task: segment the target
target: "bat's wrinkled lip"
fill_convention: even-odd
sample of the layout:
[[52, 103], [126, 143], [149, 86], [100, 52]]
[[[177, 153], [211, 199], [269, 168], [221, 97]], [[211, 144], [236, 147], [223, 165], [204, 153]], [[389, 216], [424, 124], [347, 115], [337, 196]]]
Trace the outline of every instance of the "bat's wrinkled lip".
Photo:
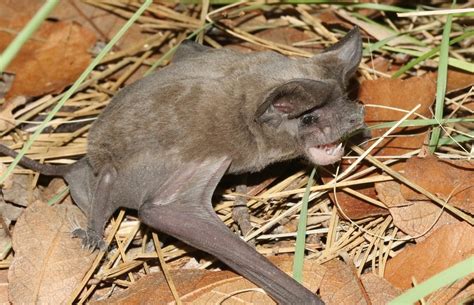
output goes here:
[[321, 165], [328, 165], [334, 163], [338, 161], [343, 157], [344, 149], [341, 142], [337, 141], [337, 142], [309, 147], [307, 149], [307, 153], [311, 161], [316, 164]]

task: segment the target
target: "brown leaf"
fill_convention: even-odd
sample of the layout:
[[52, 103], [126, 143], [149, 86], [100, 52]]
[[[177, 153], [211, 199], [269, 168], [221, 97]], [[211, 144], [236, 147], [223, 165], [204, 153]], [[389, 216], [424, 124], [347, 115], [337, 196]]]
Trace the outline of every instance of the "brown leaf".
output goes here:
[[320, 292], [322, 300], [328, 305], [334, 304], [345, 305], [368, 304], [366, 300], [359, 284], [359, 280], [353, 270], [353, 268], [338, 260], [332, 260], [324, 264], [326, 268], [326, 272], [321, 284]]
[[437, 229], [447, 224], [451, 224], [460, 222], [456, 218], [452, 216], [447, 212], [441, 210], [441, 208], [429, 201], [412, 201], [410, 205], [399, 207], [393, 207], [389, 209], [395, 225], [404, 232], [414, 237], [417, 242], [423, 240], [433, 233]]
[[[66, 86], [70, 84], [78, 77], [91, 61], [89, 50], [95, 43], [95, 35], [77, 24], [68, 22], [52, 22], [46, 21], [23, 47], [5, 71], [17, 74], [7, 97], [22, 95], [29, 96], [38, 96], [43, 94], [60, 92]], [[0, 26], [9, 31], [0, 31], [0, 52], [6, 48], [13, 39], [15, 35], [29, 20], [31, 16], [18, 17], [14, 14], [15, 18], [0, 18]]]
[[[230, 271], [221, 271], [215, 272], [204, 270], [184, 270], [176, 270], [171, 272], [174, 283], [177, 289], [183, 304], [218, 304], [225, 300], [224, 304], [232, 305], [243, 304], [241, 303], [266, 305], [275, 304], [272, 299], [262, 292], [252, 283], [240, 276]], [[127, 290], [108, 299], [100, 302], [95, 302], [92, 304], [125, 304], [129, 305], [138, 304], [166, 304], [174, 300], [170, 292], [167, 284], [162, 274], [152, 274], [141, 279]], [[306, 261], [304, 267], [304, 285], [312, 291], [317, 291], [325, 270], [324, 267], [315, 263], [314, 261]], [[291, 272], [292, 266], [292, 257], [276, 257], [271, 259], [278, 267], [286, 272]]]
[[[474, 214], [474, 162], [461, 160], [457, 161], [453, 160], [445, 160], [434, 157], [429, 157], [425, 158], [411, 158], [406, 162], [405, 171], [405, 176], [409, 179], [425, 189], [435, 194], [445, 200], [449, 200], [449, 204], [453, 205], [469, 213]], [[402, 185], [401, 190], [403, 197], [409, 200], [426, 200], [427, 198], [423, 195], [418, 193], [405, 185]]]
[[474, 73], [469, 73], [458, 70], [454, 70], [450, 69], [449, 71], [448, 69], [447, 82], [447, 93], [449, 93], [463, 89], [474, 85]]
[[[388, 211], [382, 208], [368, 203], [351, 194], [339, 191], [336, 192], [338, 206], [344, 213], [344, 215], [351, 219], [359, 219], [367, 217], [374, 216], [387, 215]], [[375, 189], [373, 187], [359, 186], [353, 186], [352, 189], [364, 195], [372, 198], [376, 197]], [[333, 201], [335, 201], [334, 193], [332, 192], [329, 194]]]
[[85, 217], [75, 205], [67, 204], [49, 206], [42, 202], [38, 201], [29, 206], [17, 221], [13, 234], [13, 248], [15, 252], [15, 256], [9, 270], [9, 291], [10, 301], [15, 304], [46, 304], [54, 300], [54, 304], [61, 304], [65, 302], [89, 268], [97, 252], [91, 253], [87, 250], [81, 248], [80, 240], [72, 238], [71, 233], [74, 223], [84, 226], [85, 222]]
[[402, 194], [400, 190], [400, 184], [395, 181], [387, 181], [383, 182], [375, 183], [375, 191], [376, 189], [378, 199], [385, 204], [388, 208], [395, 207], [401, 207], [406, 206], [411, 204], [406, 201]]
[[[417, 104], [421, 105], [417, 112], [422, 115], [429, 117], [431, 115], [430, 108], [434, 100], [436, 89], [436, 83], [432, 76], [424, 76], [420, 77], [413, 77], [405, 80], [395, 79], [381, 79], [364, 81], [361, 85], [359, 93], [359, 99], [365, 104], [374, 104], [382, 106], [386, 106], [408, 111], [412, 110]], [[389, 138], [382, 142], [374, 151], [376, 155], [399, 155], [421, 147], [428, 129], [428, 127], [422, 128], [398, 128], [394, 133], [407, 133], [414, 134], [414, 136], [406, 137]], [[370, 125], [399, 120], [407, 113], [400, 111], [376, 107], [368, 107], [366, 109], [365, 121]], [[380, 137], [386, 130], [377, 129], [372, 131], [372, 137]]]
[[322, 281], [321, 282], [321, 297], [325, 303], [329, 305], [334, 304], [346, 305], [364, 304], [368, 304], [363, 292], [361, 289], [361, 285], [353, 268], [341, 261], [335, 259], [323, 264], [326, 268], [326, 272]]
[[376, 275], [372, 273], [368, 273], [361, 276], [361, 281], [364, 287], [368, 294], [372, 305], [384, 305], [388, 303], [396, 297], [401, 294], [401, 290], [393, 286], [387, 281], [383, 278], [381, 278]]
[[409, 289], [412, 285], [412, 277], [419, 283], [420, 283], [453, 265], [467, 258], [474, 253], [474, 228], [467, 223], [461, 222], [459, 223], [446, 225], [438, 229], [430, 236], [423, 241], [414, 246], [407, 248], [391, 259], [387, 262], [384, 277], [395, 286], [402, 289]]
[[8, 270], [6, 269], [1, 269], [0, 272], [0, 304], [11, 304], [9, 303], [8, 294]]

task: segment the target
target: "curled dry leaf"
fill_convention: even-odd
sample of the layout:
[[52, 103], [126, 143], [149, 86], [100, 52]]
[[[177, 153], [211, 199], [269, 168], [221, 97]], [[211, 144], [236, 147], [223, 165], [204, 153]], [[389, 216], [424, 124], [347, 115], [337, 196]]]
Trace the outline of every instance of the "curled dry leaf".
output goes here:
[[430, 236], [423, 241], [411, 247], [407, 248], [396, 256], [387, 262], [384, 277], [395, 286], [402, 289], [409, 289], [412, 285], [412, 277], [418, 284], [422, 282], [436, 274], [461, 261], [469, 257], [474, 254], [474, 228], [468, 224], [463, 222], [443, 226], [437, 230]]
[[[458, 160], [458, 161], [443, 160], [435, 157], [428, 157], [426, 158], [412, 158], [407, 161], [405, 168], [405, 176], [420, 186], [447, 201], [451, 204], [469, 213], [474, 214], [474, 162]], [[425, 196], [402, 184], [401, 190], [403, 197], [409, 200], [423, 200], [427, 199]]]
[[[183, 304], [191, 304], [195, 305], [214, 304], [238, 305], [245, 304], [273, 305], [275, 302], [251, 282], [230, 271], [221, 271], [215, 272], [204, 270], [177, 270], [171, 272], [173, 280], [181, 300]], [[125, 304], [129, 305], [138, 304], [174, 304], [174, 300], [170, 292], [167, 284], [162, 274], [152, 274], [141, 279], [127, 290], [108, 299], [100, 302], [95, 302], [92, 304]], [[312, 261], [306, 261], [304, 267], [304, 285], [312, 291], [317, 290], [326, 268], [317, 264]], [[289, 273], [292, 268], [292, 257], [276, 257], [271, 260], [283, 270]]]
[[15, 257], [10, 267], [8, 276], [9, 282], [9, 293], [10, 301], [15, 304], [49, 304], [53, 299], [55, 304], [63, 304], [88, 270], [97, 252], [91, 253], [87, 250], [81, 248], [80, 240], [71, 238], [71, 232], [75, 224], [85, 225], [85, 217], [77, 207], [71, 204], [65, 204], [50, 206], [40, 201], [36, 201], [28, 207], [18, 220], [13, 233], [13, 248], [15, 252]]
[[[22, 95], [29, 96], [37, 96], [49, 93], [56, 93], [61, 91], [78, 77], [91, 61], [89, 50], [95, 43], [95, 34], [83, 28], [79, 24], [67, 22], [52, 22], [46, 21], [23, 47], [5, 71], [16, 74], [15, 79], [10, 90], [6, 96], [11, 97]], [[0, 52], [5, 49], [30, 18], [30, 16], [10, 18], [17, 15], [0, 18], [0, 26], [9, 31], [0, 31]]]

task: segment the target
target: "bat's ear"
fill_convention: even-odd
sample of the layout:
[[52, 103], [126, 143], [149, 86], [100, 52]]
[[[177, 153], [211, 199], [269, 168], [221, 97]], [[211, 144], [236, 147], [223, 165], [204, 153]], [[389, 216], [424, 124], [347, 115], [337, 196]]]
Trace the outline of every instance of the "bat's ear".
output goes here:
[[344, 84], [347, 84], [349, 79], [350, 79], [357, 69], [359, 65], [362, 58], [362, 41], [359, 28], [355, 27], [350, 31], [340, 40], [335, 44], [328, 48], [324, 52], [332, 55], [336, 58], [339, 67], [342, 74], [342, 80]]
[[173, 57], [173, 61], [177, 61], [188, 58], [194, 57], [201, 53], [206, 52], [210, 50], [212, 50], [212, 48], [207, 47], [200, 44], [191, 40], [185, 40], [181, 42], [181, 43], [178, 47]]
[[307, 79], [294, 79], [270, 90], [266, 95], [263, 102], [256, 111], [256, 121], [262, 123], [270, 123], [277, 126], [284, 118], [292, 119], [315, 107], [319, 106], [325, 103], [331, 93], [330, 85], [323, 81]]

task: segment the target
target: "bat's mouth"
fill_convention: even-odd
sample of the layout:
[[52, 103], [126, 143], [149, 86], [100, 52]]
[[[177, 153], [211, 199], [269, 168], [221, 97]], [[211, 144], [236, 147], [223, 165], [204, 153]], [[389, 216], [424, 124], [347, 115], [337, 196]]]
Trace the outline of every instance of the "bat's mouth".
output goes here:
[[320, 165], [328, 165], [334, 163], [338, 161], [342, 158], [344, 151], [344, 147], [343, 149], [342, 143], [337, 142], [333, 143], [314, 146], [307, 148], [307, 152], [310, 159], [313, 163]]

